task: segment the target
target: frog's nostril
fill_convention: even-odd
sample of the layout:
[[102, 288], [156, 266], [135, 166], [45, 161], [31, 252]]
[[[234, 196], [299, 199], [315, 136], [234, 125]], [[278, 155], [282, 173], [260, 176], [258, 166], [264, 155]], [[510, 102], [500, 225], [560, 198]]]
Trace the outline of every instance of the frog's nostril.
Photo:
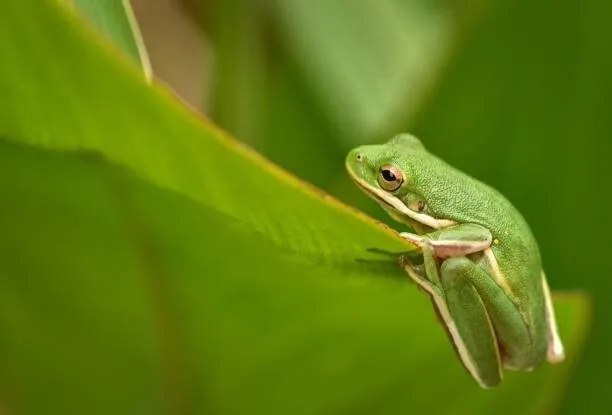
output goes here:
[[362, 161], [363, 158], [361, 154], [359, 152], [356, 156], [357, 161]]

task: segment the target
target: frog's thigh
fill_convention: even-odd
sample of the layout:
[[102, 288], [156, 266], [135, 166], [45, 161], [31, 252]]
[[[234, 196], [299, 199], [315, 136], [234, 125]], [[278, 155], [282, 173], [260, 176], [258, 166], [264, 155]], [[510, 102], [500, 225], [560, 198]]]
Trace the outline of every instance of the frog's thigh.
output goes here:
[[495, 330], [497, 341], [504, 367], [516, 370], [530, 370], [540, 362], [543, 355], [544, 349], [540, 350], [539, 343], [534, 341], [533, 335], [529, 330], [522, 315], [506, 290], [502, 288], [494, 278], [483, 268], [469, 261], [474, 269], [469, 275], [471, 283], [477, 291]]
[[447, 322], [450, 331], [462, 361], [468, 370], [482, 387], [491, 387], [497, 385], [502, 377], [499, 353], [494, 330], [485, 305], [472, 281], [478, 278], [483, 271], [476, 267], [474, 263], [465, 257], [453, 257], [444, 261], [441, 267], [441, 281], [449, 313], [454, 322]]

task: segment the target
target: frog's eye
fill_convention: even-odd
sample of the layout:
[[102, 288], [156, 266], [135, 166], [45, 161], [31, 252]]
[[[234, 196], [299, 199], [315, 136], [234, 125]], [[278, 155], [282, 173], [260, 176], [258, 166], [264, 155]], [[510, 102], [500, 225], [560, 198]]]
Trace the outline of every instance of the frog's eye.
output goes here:
[[378, 177], [378, 183], [381, 187], [383, 189], [391, 192], [396, 190], [400, 187], [404, 180], [404, 176], [402, 171], [396, 167], [392, 165], [384, 165], [380, 167]]

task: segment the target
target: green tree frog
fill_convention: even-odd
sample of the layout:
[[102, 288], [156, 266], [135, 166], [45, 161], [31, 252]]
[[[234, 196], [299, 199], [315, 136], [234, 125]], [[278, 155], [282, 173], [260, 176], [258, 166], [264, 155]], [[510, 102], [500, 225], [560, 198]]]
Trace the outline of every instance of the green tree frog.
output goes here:
[[550, 292], [542, 267], [538, 246], [527, 223], [513, 205], [496, 190], [452, 167], [426, 150], [418, 138], [402, 133], [385, 144], [358, 147], [347, 155], [346, 166], [350, 176], [363, 191], [379, 203], [392, 218], [410, 227], [415, 233], [399, 233], [402, 237], [414, 244], [420, 252], [416, 259], [402, 254], [400, 262], [410, 278], [429, 294], [465, 368], [482, 387], [498, 386], [502, 378], [502, 368], [530, 371], [545, 360], [554, 363], [564, 359], [564, 349], [558, 334]]

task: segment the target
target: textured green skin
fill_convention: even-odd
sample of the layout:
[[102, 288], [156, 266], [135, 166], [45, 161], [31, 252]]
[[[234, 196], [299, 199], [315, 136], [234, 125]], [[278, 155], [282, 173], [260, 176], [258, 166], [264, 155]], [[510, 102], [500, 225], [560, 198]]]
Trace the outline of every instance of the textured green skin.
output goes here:
[[[400, 168], [405, 173], [405, 180], [401, 187], [392, 194], [407, 204], [419, 199], [427, 203], [427, 214], [437, 219], [450, 219], [459, 224], [478, 224], [489, 230], [496, 242], [490, 246], [511, 292], [504, 291], [511, 301], [501, 304], [493, 299], [494, 295], [483, 299], [490, 316], [511, 313], [521, 317], [513, 320], [525, 325], [531, 341], [525, 341], [525, 338], [502, 338], [504, 364], [515, 369], [531, 369], [545, 360], [548, 341], [548, 331], [542, 281], [543, 272], [538, 246], [526, 221], [511, 203], [496, 190], [456, 169], [427, 151], [418, 139], [409, 135], [401, 135], [382, 145], [362, 146], [351, 151], [347, 158], [347, 168], [352, 175], [379, 189], [377, 178], [381, 164], [390, 164]], [[419, 234], [426, 234], [434, 240], [439, 232], [404, 217], [398, 217], [388, 205], [386, 209], [396, 220], [400, 220], [413, 228]], [[467, 257], [477, 262], [483, 254], [472, 254]], [[495, 331], [504, 333], [505, 327], [495, 327]], [[481, 266], [489, 276], [492, 270]], [[489, 365], [493, 362], [476, 362], [478, 364]], [[490, 384], [500, 381], [493, 379]], [[481, 330], [490, 330], [487, 326]], [[361, 160], [356, 160], [359, 153]]]

